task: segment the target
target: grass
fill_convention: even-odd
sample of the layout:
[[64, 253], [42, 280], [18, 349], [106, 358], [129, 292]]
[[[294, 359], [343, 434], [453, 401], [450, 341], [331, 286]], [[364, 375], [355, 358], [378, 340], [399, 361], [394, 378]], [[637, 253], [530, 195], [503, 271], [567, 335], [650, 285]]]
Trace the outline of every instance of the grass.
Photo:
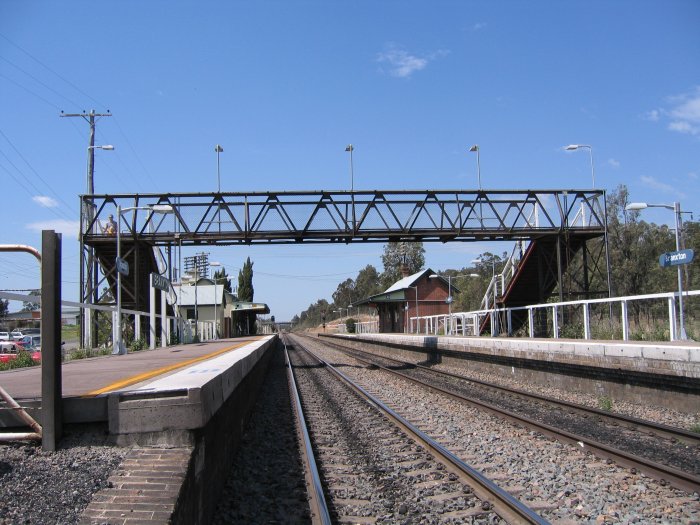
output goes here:
[[72, 339], [77, 339], [79, 334], [78, 331], [79, 327], [76, 325], [62, 325], [61, 330], [61, 340]]
[[598, 400], [598, 404], [600, 409], [604, 411], [610, 412], [612, 410], [613, 404], [613, 399], [608, 396], [601, 396]]

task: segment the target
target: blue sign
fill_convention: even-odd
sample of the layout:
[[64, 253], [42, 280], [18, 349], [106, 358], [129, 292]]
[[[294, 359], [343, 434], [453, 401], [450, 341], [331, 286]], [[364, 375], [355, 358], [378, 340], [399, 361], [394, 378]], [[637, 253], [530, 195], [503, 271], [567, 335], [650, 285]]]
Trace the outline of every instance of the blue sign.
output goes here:
[[686, 249], [686, 250], [664, 253], [659, 258], [659, 263], [661, 267], [673, 266], [687, 264], [693, 261], [694, 255], [694, 251], [691, 249]]
[[129, 276], [129, 265], [127, 261], [121, 258], [117, 257], [116, 260], [116, 268], [119, 273], [125, 276]]

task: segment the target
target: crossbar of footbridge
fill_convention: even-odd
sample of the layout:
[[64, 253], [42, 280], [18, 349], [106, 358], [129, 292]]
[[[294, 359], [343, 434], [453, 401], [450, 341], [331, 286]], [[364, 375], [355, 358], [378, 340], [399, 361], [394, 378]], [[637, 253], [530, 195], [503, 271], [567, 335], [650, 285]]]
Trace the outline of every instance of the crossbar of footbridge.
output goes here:
[[173, 214], [161, 215], [140, 209], [122, 214], [121, 234], [157, 245], [179, 244], [184, 245], [280, 244], [305, 242], [332, 243], [407, 241], [459, 241], [532, 239], [567, 232], [592, 238], [602, 236], [605, 230], [605, 192], [601, 190], [490, 190], [478, 191], [456, 190], [375, 190], [371, 191], [311, 191], [130, 194], [82, 195], [81, 237], [85, 245], [101, 244], [110, 237], [102, 229], [109, 214], [116, 215], [116, 206], [140, 208], [166, 204], [172, 206]]

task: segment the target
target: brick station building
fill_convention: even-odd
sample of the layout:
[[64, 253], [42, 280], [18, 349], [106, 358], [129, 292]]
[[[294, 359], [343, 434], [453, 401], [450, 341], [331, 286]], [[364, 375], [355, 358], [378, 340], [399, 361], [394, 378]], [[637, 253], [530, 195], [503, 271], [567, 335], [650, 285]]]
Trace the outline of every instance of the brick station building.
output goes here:
[[[408, 331], [410, 325], [408, 320], [412, 317], [449, 314], [449, 307], [447, 300], [449, 289], [448, 280], [438, 275], [429, 268], [410, 275], [406, 275], [382, 293], [371, 296], [353, 305], [357, 306], [364, 305], [376, 308], [378, 313], [380, 333], [395, 333]], [[452, 285], [452, 294], [459, 291]]]

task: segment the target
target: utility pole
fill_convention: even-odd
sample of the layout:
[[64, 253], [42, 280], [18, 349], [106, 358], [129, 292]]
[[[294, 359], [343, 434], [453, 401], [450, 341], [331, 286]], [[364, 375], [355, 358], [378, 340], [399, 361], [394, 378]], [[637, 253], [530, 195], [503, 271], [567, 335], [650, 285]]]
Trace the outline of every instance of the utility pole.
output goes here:
[[[97, 280], [98, 266], [92, 247], [87, 248], [87, 253], [83, 242], [83, 235], [87, 226], [91, 224], [94, 218], [94, 206], [86, 203], [81, 206], [80, 229], [80, 250], [81, 258], [79, 298], [81, 302], [96, 304], [98, 300], [98, 291]], [[96, 113], [94, 109], [89, 113], [84, 112], [72, 114], [61, 113], [60, 117], [80, 117], [89, 123], [90, 129], [89, 144], [87, 148], [88, 155], [87, 160], [86, 195], [94, 195], [94, 159], [96, 118], [113, 116], [109, 110], [105, 113]], [[92, 336], [97, 334], [96, 319], [93, 319], [92, 310], [85, 309], [83, 319], [80, 341], [82, 347], [88, 349], [95, 347], [97, 342]]]

